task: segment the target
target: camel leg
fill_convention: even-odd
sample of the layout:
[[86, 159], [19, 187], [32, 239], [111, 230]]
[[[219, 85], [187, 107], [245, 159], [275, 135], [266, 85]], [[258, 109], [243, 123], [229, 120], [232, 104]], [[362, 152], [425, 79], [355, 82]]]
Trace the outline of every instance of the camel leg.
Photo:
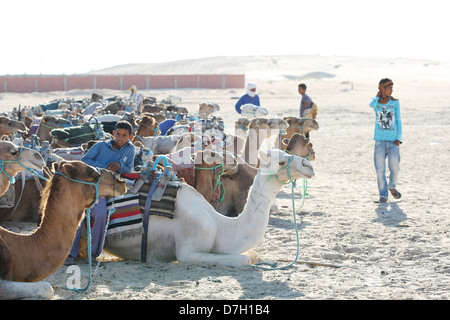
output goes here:
[[188, 255], [184, 255], [180, 257], [177, 254], [177, 259], [179, 262], [183, 262], [195, 264], [199, 264], [203, 263], [210, 264], [217, 264], [232, 267], [240, 267], [245, 266], [251, 264], [251, 260], [250, 257], [244, 254], [225, 254], [205, 253], [195, 252], [197, 253], [192, 253]]
[[17, 282], [2, 280], [0, 280], [0, 300], [7, 300], [30, 299], [50, 299], [54, 293], [52, 286], [47, 282], [42, 281], [40, 282]]

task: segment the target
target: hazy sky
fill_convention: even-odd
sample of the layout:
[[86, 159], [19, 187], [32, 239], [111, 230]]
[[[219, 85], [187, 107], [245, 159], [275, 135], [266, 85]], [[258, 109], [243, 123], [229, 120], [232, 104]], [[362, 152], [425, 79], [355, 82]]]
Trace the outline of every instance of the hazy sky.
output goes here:
[[217, 56], [266, 55], [287, 54], [364, 56], [369, 57], [400, 57], [450, 61], [450, 43], [448, 33], [450, 29], [449, 4], [444, 0], [410, 1], [394, 0], [364, 1], [360, 0], [270, 0], [227, 0], [223, 1], [211, 0], [121, 0], [16, 0], [2, 2], [0, 14], [1, 45], [0, 54], [0, 74], [67, 74], [80, 73], [130, 63], [150, 63]]

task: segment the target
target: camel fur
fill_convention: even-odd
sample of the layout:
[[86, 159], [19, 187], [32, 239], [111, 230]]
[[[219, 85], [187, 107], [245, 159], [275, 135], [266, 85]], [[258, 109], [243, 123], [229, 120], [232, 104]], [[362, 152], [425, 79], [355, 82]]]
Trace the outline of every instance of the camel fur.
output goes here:
[[[32, 149], [24, 147], [20, 147], [10, 142], [6, 141], [0, 141], [0, 161], [15, 161], [13, 162], [4, 162], [4, 170], [10, 177], [14, 177], [18, 172], [25, 170], [25, 167], [32, 169], [39, 170], [45, 165], [44, 161], [40, 153]], [[8, 188], [10, 184], [10, 180], [8, 176], [3, 172], [0, 175], [0, 195], [4, 194]], [[24, 167], [23, 167], [16, 161], [20, 161], [20, 162]]]
[[[50, 298], [53, 293], [51, 286], [46, 282], [39, 282], [53, 273], [62, 266], [72, 246], [76, 231], [84, 217], [84, 210], [90, 207], [96, 199], [94, 186], [70, 180], [59, 174], [54, 174], [45, 187], [40, 207], [42, 218], [40, 225], [29, 235], [17, 234], [0, 227], [0, 280], [0, 299]], [[106, 169], [101, 169], [101, 174], [93, 167], [87, 165], [80, 161], [63, 161], [58, 164], [54, 163], [54, 170], [60, 172], [73, 179], [94, 183], [99, 180], [98, 197], [103, 197], [117, 195], [123, 195], [126, 191], [125, 182]], [[34, 285], [27, 282], [38, 282]]]
[[0, 116], [0, 137], [4, 135], [14, 135], [19, 132], [26, 133], [28, 132], [28, 128], [26, 126], [24, 122], [20, 121], [12, 120], [9, 118], [5, 116]]
[[289, 116], [291, 117], [284, 117], [283, 119], [287, 122], [288, 126], [285, 131], [285, 133], [281, 135], [281, 140], [287, 138], [285, 139], [290, 139], [294, 133], [297, 133], [305, 135], [313, 131], [319, 130], [319, 125], [317, 121], [313, 119], [301, 118], [293, 117]]

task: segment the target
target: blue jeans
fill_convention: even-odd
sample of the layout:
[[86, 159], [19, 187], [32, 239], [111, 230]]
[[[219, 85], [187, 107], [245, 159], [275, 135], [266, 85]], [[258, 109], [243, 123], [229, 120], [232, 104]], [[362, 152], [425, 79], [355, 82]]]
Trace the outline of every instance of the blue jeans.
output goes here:
[[[393, 143], [393, 141], [375, 141], [374, 156], [374, 163], [377, 176], [377, 180], [379, 193], [380, 197], [388, 198], [388, 189], [396, 188], [396, 185], [400, 168], [400, 148]], [[387, 183], [386, 174], [386, 157], [388, 158], [389, 176], [389, 184]]]
[[[91, 208], [91, 212], [90, 217], [94, 219], [94, 223], [91, 232], [91, 239], [92, 243], [91, 248], [91, 254], [93, 257], [97, 257], [101, 254], [102, 250], [102, 244], [104, 236], [106, 230], [107, 214], [106, 198], [103, 197], [98, 199], [97, 203]], [[75, 258], [78, 256], [79, 247], [81, 234], [81, 228], [85, 226], [83, 222], [78, 229], [76, 234], [72, 248], [69, 255]]]

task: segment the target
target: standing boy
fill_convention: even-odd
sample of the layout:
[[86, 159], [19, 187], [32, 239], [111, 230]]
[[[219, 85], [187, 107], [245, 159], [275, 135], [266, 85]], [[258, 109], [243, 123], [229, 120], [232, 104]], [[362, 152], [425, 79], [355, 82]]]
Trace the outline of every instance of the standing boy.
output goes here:
[[[389, 190], [394, 199], [401, 199], [401, 194], [396, 190], [396, 185], [400, 168], [400, 145], [402, 142], [402, 126], [400, 108], [400, 104], [398, 100], [392, 97], [393, 87], [392, 79], [384, 78], [379, 83], [377, 96], [373, 98], [369, 105], [374, 110], [376, 119], [375, 124], [374, 138], [375, 142], [374, 155], [374, 163], [377, 176], [377, 180], [380, 199], [379, 200], [380, 203], [387, 202]], [[386, 177], [386, 157], [388, 160], [388, 165], [390, 173], [388, 183]]]

